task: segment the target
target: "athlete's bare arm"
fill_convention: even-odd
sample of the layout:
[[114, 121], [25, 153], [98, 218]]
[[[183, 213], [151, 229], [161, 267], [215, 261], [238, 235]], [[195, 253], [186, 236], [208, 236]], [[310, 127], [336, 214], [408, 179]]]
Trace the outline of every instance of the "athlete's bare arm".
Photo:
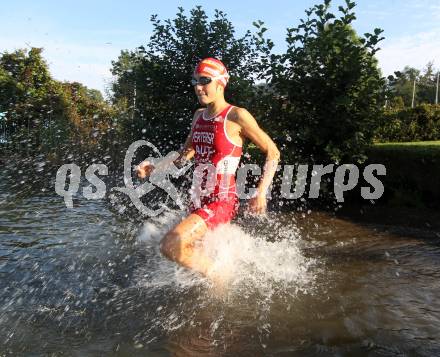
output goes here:
[[[195, 152], [192, 146], [192, 130], [195, 120], [200, 113], [204, 109], [200, 107], [194, 114], [192, 121], [190, 133], [188, 135], [183, 146], [179, 151], [179, 157], [173, 162], [176, 166], [180, 167], [184, 165], [186, 161], [190, 160], [194, 156]], [[144, 179], [149, 176], [154, 169], [154, 165], [146, 160], [142, 162], [137, 166], [137, 173], [139, 178]]]
[[252, 198], [249, 203], [249, 209], [255, 213], [264, 213], [266, 209], [266, 194], [275, 174], [280, 157], [280, 153], [276, 145], [268, 135], [261, 129], [253, 116], [244, 108], [234, 108], [231, 118], [240, 128], [234, 133], [231, 133], [233, 138], [239, 136], [243, 138], [247, 138], [257, 146], [262, 152], [266, 154], [266, 161], [265, 163], [262, 177], [257, 188], [257, 193], [256, 197]]

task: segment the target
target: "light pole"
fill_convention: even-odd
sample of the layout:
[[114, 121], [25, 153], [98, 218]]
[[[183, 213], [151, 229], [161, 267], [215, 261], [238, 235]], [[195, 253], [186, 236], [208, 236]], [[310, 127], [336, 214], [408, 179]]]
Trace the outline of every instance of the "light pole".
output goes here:
[[438, 104], [438, 100], [439, 84], [439, 78], [440, 70], [437, 74], [437, 79], [436, 92], [435, 103], [436, 105]]
[[136, 108], [136, 96], [137, 92], [136, 83], [136, 78], [134, 81], [133, 99], [133, 104], [132, 117], [132, 121], [134, 121], [135, 112]]
[[416, 78], [414, 80], [413, 88], [412, 101], [411, 108], [414, 108], [415, 92]]

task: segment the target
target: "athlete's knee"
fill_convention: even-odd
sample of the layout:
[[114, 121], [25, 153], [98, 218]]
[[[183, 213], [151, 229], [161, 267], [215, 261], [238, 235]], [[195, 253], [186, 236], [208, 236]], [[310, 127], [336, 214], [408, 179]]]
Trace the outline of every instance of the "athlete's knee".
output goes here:
[[179, 235], [175, 232], [171, 231], [166, 234], [162, 239], [160, 243], [160, 250], [162, 254], [166, 257], [171, 260], [177, 260], [180, 254], [181, 246], [181, 240]]

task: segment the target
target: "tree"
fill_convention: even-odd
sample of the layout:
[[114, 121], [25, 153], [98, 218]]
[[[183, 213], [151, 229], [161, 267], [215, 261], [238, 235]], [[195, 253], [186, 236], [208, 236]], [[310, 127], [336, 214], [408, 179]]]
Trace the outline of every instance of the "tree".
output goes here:
[[2, 124], [2, 129], [11, 143], [15, 145], [16, 149], [25, 148], [28, 152], [41, 150], [48, 151], [61, 148], [65, 144], [75, 139], [78, 143], [93, 143], [97, 140], [91, 135], [94, 130], [109, 126], [113, 112], [107, 103], [103, 99], [99, 91], [87, 88], [79, 83], [62, 83], [52, 79], [48, 66], [42, 55], [42, 48], [32, 48], [28, 50], [19, 49], [11, 53], [5, 52], [0, 55], [0, 113], [3, 113]]
[[436, 81], [437, 73], [434, 68], [433, 62], [429, 62], [423, 71], [423, 75], [419, 76], [419, 81], [417, 91], [419, 103], [428, 103], [435, 104], [435, 95]]
[[[417, 82], [420, 76], [420, 71], [412, 67], [407, 66], [401, 71], [395, 71], [393, 75], [388, 76], [389, 97], [391, 99], [395, 97], [401, 97], [403, 101], [405, 106], [411, 106], [412, 102], [413, 91], [414, 81]], [[416, 97], [416, 99], [416, 104], [418, 101]]]
[[[11, 136], [22, 137], [25, 133], [27, 138], [37, 145], [41, 142], [41, 129], [50, 126], [50, 120], [53, 110], [51, 110], [55, 93], [54, 92], [54, 81], [51, 79], [47, 64], [43, 58], [41, 48], [31, 48], [29, 51], [20, 49], [11, 53], [5, 52], [0, 57], [0, 112], [5, 112], [5, 120], [8, 134]], [[34, 131], [40, 135], [29, 135]]]
[[125, 130], [136, 138], [141, 137], [143, 130], [149, 138], [160, 145], [172, 141], [182, 142], [187, 134], [190, 127], [192, 114], [198, 106], [190, 81], [191, 75], [197, 63], [204, 57], [216, 57], [224, 62], [231, 74], [231, 79], [226, 91], [226, 97], [238, 105], [246, 105], [251, 99], [256, 78], [255, 73], [260, 56], [260, 51], [256, 43], [256, 38], [248, 31], [243, 37], [237, 37], [233, 26], [222, 11], [216, 10], [213, 19], [209, 20], [201, 6], [190, 10], [190, 17], [180, 7], [175, 19], [162, 21], [155, 15], [151, 17], [153, 33], [147, 45], [138, 47], [135, 51], [123, 51], [117, 61], [113, 62], [112, 74], [117, 78], [113, 84], [113, 102], [126, 110], [124, 120]]
[[265, 73], [278, 98], [283, 99], [283, 104], [277, 107], [271, 116], [277, 116], [282, 123], [282, 133], [287, 139], [284, 143], [287, 152], [292, 151], [306, 159], [314, 161], [323, 161], [340, 162], [346, 160], [364, 161], [364, 151], [371, 142], [384, 99], [384, 81], [378, 68], [375, 54], [378, 50], [377, 45], [382, 39], [382, 29], [375, 29], [373, 34], [367, 33], [360, 38], [351, 27], [351, 22], [356, 19], [353, 9], [356, 3], [346, 0], [346, 7], [340, 6], [339, 10], [342, 15], [338, 18], [329, 11], [330, 0], [325, 0], [323, 4], [315, 6], [306, 11], [307, 18], [300, 20], [300, 26], [288, 29], [287, 38], [288, 47], [286, 53], [271, 57], [267, 62]]
[[393, 75], [388, 76], [388, 95], [391, 100], [396, 97], [401, 97], [406, 107], [411, 107], [414, 88], [414, 80], [416, 83], [415, 93], [414, 99], [415, 105], [426, 103], [427, 104], [431, 103], [431, 104], [435, 103], [435, 97], [437, 76], [437, 72], [434, 68], [433, 63], [429, 62], [423, 71], [417, 69], [406, 65], [402, 71], [395, 71]]

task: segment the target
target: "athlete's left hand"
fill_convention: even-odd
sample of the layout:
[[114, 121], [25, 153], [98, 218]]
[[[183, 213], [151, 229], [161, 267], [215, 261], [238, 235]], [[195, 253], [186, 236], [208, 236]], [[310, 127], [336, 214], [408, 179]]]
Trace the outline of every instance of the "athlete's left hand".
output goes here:
[[267, 204], [267, 200], [265, 195], [263, 194], [259, 194], [254, 197], [250, 199], [248, 205], [248, 209], [250, 213], [257, 214], [262, 214], [266, 213]]

